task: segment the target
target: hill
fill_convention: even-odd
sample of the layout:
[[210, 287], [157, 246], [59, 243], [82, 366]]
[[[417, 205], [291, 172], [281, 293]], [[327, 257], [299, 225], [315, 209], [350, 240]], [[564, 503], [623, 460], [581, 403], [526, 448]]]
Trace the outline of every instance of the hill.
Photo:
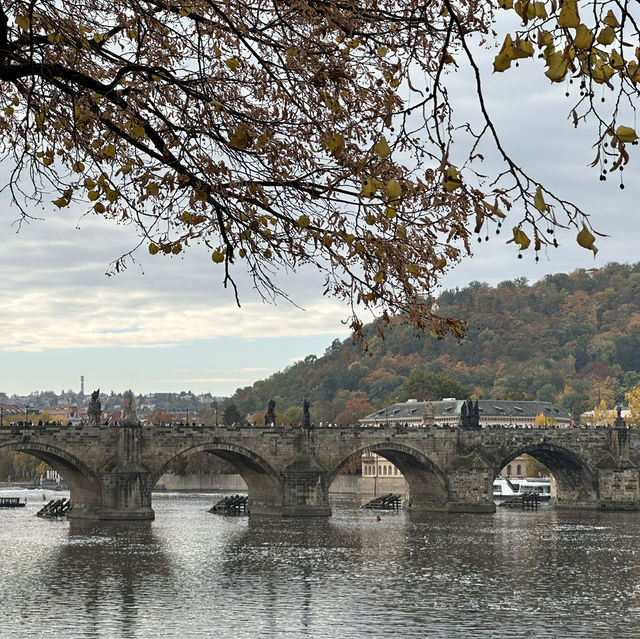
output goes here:
[[368, 326], [368, 350], [350, 340], [332, 342], [321, 358], [311, 355], [264, 380], [237, 391], [231, 399], [243, 413], [255, 413], [259, 421], [270, 398], [275, 398], [278, 421], [292, 422], [302, 419], [302, 403], [305, 396], [310, 400], [312, 421], [349, 422], [386, 404], [411, 397], [434, 400], [446, 396], [504, 399], [535, 399], [554, 402], [575, 415], [590, 409], [603, 399], [609, 408], [624, 400], [624, 394], [640, 382], [640, 265], [610, 264], [599, 270], [577, 270], [569, 274], [553, 274], [531, 285], [525, 278], [502, 282], [495, 287], [475, 281], [465, 288], [445, 291], [437, 299], [438, 313], [468, 320], [466, 339], [460, 341], [415, 334], [411, 328], [398, 322], [386, 329], [384, 339], [375, 333], [374, 326]]

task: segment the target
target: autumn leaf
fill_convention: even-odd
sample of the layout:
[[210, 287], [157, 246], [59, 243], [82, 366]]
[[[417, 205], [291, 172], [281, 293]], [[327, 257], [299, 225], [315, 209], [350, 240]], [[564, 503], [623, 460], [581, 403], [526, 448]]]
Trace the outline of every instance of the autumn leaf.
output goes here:
[[539, 186], [538, 184], [534, 198], [534, 204], [537, 210], [541, 212], [544, 212], [548, 210], [548, 207], [544, 200], [540, 184]]
[[391, 154], [391, 150], [385, 137], [383, 135], [374, 147], [374, 150], [379, 157], [383, 159], [387, 158]]
[[400, 198], [402, 194], [402, 188], [400, 184], [396, 179], [392, 178], [387, 183], [385, 188], [388, 198], [392, 201], [396, 200]]
[[443, 186], [445, 190], [449, 193], [462, 186], [462, 179], [458, 175], [457, 170], [454, 166], [449, 166], [446, 170], [444, 175]]
[[527, 249], [530, 244], [530, 240], [528, 236], [523, 232], [521, 228], [517, 227], [513, 227], [513, 236], [514, 234], [513, 241], [519, 245], [521, 250]]
[[576, 28], [579, 26], [580, 22], [578, 11], [577, 0], [564, 0], [558, 18], [558, 25], [564, 27], [571, 27]]
[[595, 246], [595, 237], [584, 224], [581, 230], [577, 236], [577, 243], [582, 247], [591, 250], [595, 256], [599, 250]]
[[616, 134], [617, 138], [626, 143], [632, 142], [637, 139], [637, 135], [634, 129], [630, 127], [624, 126], [619, 126], [616, 130]]

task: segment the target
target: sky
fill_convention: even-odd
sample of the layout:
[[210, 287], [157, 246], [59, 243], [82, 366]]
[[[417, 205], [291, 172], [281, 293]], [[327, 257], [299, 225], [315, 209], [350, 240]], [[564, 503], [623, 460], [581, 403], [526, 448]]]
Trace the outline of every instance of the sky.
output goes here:
[[[314, 268], [280, 275], [278, 280], [297, 305], [281, 301], [276, 305], [263, 303], [245, 278], [240, 277], [241, 309], [236, 306], [232, 292], [222, 288], [222, 268], [212, 263], [208, 254], [196, 251], [177, 257], [149, 256], [143, 246], [136, 263], [123, 272], [108, 278], [109, 263], [138, 244], [133, 230], [93, 217], [83, 217], [80, 208], [58, 210], [52, 205], [32, 213], [44, 217], [19, 227], [6, 190], [0, 196], [0, 393], [23, 395], [38, 390], [80, 390], [80, 377], [84, 375], [85, 391], [178, 392], [182, 390], [226, 396], [311, 354], [321, 355], [334, 339], [346, 339], [349, 309], [336, 300], [322, 296], [322, 281]], [[523, 276], [534, 282], [551, 273], [601, 267], [610, 262], [633, 263], [638, 262], [640, 179], [640, 153], [633, 146], [631, 163], [625, 169], [625, 190], [620, 190], [618, 177], [600, 183], [598, 170], [587, 166], [593, 158], [593, 131], [573, 127], [567, 116], [572, 103], [564, 97], [564, 86], [549, 86], [540, 60], [521, 60], [521, 73], [491, 74], [493, 52], [481, 60], [486, 101], [506, 147], [529, 173], [590, 214], [594, 227], [607, 236], [597, 238], [598, 255], [577, 245], [575, 229], [557, 231], [559, 248], [541, 252], [538, 264], [531, 250], [520, 260], [507, 232], [474, 246], [474, 255], [446, 273], [442, 288], [463, 287], [475, 280], [493, 284]], [[459, 108], [459, 119], [474, 108], [470, 77], [462, 72], [453, 83], [452, 95]], [[0, 184], [8, 167], [0, 165]]]

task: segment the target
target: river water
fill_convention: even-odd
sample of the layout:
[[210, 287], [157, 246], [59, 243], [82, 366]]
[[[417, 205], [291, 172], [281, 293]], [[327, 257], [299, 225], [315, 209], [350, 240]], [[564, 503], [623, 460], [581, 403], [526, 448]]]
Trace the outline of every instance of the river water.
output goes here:
[[[2, 491], [2, 495], [29, 496], [27, 508], [0, 510], [0, 600], [2, 604], [1, 636], [9, 638], [201, 638], [298, 638], [379, 637], [465, 639], [484, 637], [587, 638], [640, 638], [640, 513], [560, 512], [545, 506], [535, 512], [501, 509], [494, 515], [379, 513], [359, 509], [353, 501], [344, 498], [333, 502], [334, 516], [328, 520], [228, 518], [206, 512], [218, 497], [210, 494], [154, 494], [155, 522], [140, 523], [79, 524], [75, 522], [43, 520], [34, 515], [42, 504], [40, 491]], [[46, 498], [66, 496], [52, 491]]]

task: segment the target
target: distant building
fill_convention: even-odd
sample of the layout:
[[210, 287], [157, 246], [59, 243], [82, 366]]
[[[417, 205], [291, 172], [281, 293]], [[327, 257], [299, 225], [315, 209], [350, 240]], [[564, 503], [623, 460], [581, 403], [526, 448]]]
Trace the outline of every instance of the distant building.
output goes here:
[[[364, 426], [405, 425], [411, 427], [418, 427], [430, 425], [445, 426], [456, 426], [460, 424], [462, 407], [465, 401], [450, 398], [442, 400], [422, 402], [412, 399], [383, 408], [360, 419], [359, 423]], [[536, 418], [542, 415], [559, 427], [568, 427], [571, 423], [571, 415], [548, 402], [535, 401], [486, 400], [478, 400], [479, 422], [481, 427], [509, 427], [532, 428], [536, 427]]]

